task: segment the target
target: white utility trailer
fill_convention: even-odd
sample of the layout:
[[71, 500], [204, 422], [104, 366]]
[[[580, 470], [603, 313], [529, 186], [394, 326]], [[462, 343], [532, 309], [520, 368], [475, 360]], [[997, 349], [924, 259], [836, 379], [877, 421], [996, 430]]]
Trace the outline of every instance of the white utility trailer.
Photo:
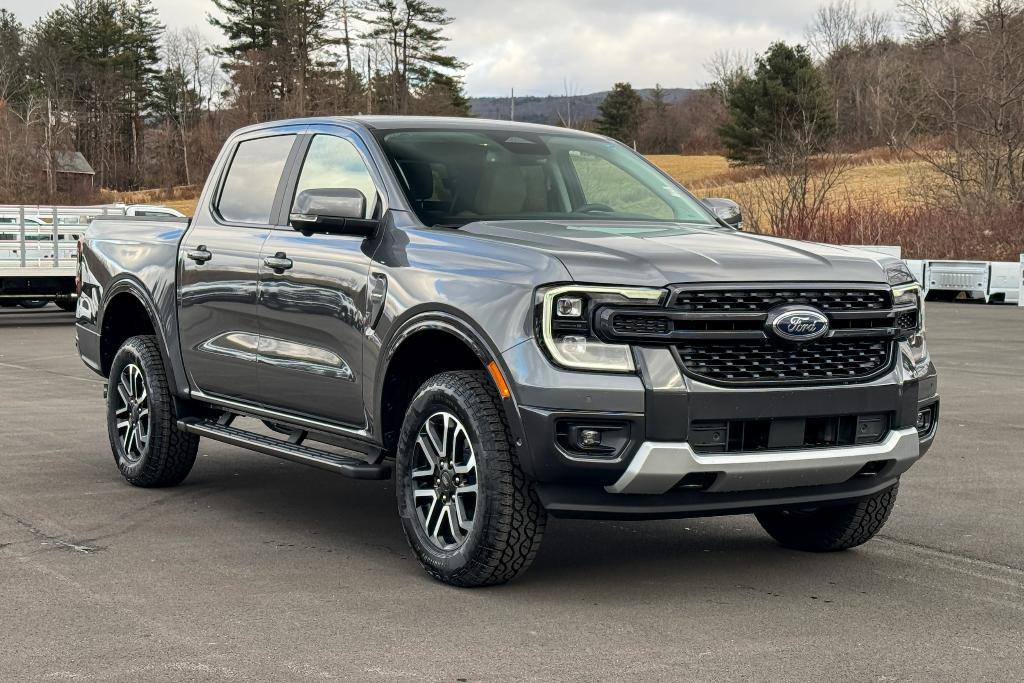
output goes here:
[[[923, 287], [926, 293], [945, 293], [955, 297], [963, 292], [967, 298], [994, 302], [1017, 303], [1024, 307], [1024, 253], [1019, 262], [1000, 262], [980, 261], [903, 259], [915, 278]], [[843, 245], [851, 248], [898, 257], [902, 256], [900, 246], [870, 245]]]
[[939, 261], [931, 260], [927, 262], [925, 287], [926, 295], [935, 292], [947, 292], [955, 295], [963, 291], [968, 298], [989, 300], [990, 263], [986, 261]]
[[74, 310], [77, 295], [75, 283], [78, 239], [85, 233], [90, 221], [99, 216], [125, 215], [125, 208], [103, 206], [87, 207], [0, 205], [0, 306], [39, 306], [51, 301], [68, 311]]

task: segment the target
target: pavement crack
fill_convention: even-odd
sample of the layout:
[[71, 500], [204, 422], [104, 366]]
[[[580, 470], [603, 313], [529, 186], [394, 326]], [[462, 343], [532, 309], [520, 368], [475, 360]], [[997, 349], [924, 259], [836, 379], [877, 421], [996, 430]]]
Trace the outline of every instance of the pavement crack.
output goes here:
[[[0, 515], [11, 520], [17, 525], [28, 531], [35, 539], [43, 545], [49, 545], [59, 549], [85, 554], [91, 554], [106, 549], [97, 545], [91, 545], [92, 539], [75, 540], [58, 536], [45, 532], [33, 524], [12, 514], [0, 511]], [[0, 548], [13, 544], [8, 543], [0, 546]]]

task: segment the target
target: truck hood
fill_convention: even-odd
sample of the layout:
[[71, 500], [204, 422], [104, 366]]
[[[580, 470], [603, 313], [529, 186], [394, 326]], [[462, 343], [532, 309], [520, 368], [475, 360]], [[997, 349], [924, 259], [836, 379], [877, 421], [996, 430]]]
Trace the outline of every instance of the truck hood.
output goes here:
[[541, 250], [561, 260], [575, 281], [588, 283], [662, 286], [669, 283], [758, 282], [808, 281], [886, 283], [885, 262], [891, 259], [879, 253], [876, 257], [860, 250], [789, 240], [722, 229], [660, 223], [517, 221], [483, 221], [465, 225], [460, 231], [484, 238]]

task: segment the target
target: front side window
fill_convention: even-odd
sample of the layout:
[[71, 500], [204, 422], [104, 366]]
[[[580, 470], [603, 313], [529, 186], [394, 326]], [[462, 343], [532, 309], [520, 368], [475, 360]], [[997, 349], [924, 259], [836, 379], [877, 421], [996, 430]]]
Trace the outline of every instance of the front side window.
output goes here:
[[294, 140], [292, 134], [243, 141], [239, 144], [224, 181], [217, 207], [220, 217], [229, 222], [269, 224], [275, 195]]
[[362, 157], [355, 146], [345, 139], [329, 135], [316, 135], [311, 143], [302, 167], [295, 193], [295, 197], [305, 190], [320, 189], [358, 189], [366, 198], [365, 219], [373, 216], [377, 200], [377, 191], [372, 177]]
[[[516, 131], [440, 130], [382, 131], [378, 137], [418, 217], [428, 226], [458, 227], [479, 220], [511, 220], [604, 221], [610, 223], [638, 222], [667, 224], [654, 229], [673, 229], [673, 222], [720, 227], [714, 217], [694, 198], [641, 157], [613, 141], [583, 135]], [[623, 230], [636, 230], [624, 225]]]

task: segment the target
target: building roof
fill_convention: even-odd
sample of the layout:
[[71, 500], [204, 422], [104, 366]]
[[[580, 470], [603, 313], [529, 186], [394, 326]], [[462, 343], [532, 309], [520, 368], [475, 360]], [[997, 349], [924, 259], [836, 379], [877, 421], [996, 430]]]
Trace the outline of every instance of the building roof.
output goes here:
[[54, 151], [54, 158], [55, 170], [59, 173], [81, 174], [88, 175], [95, 175], [95, 172], [84, 156], [80, 152], [62, 151]]

